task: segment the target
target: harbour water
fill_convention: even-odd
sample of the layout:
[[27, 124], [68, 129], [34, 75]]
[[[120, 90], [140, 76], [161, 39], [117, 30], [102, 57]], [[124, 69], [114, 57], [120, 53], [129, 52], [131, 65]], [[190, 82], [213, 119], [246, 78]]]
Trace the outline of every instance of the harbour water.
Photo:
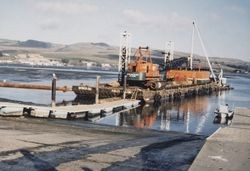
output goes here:
[[[116, 73], [114, 72], [101, 71], [97, 72], [95, 71], [91, 71], [71, 69], [54, 69], [50, 68], [36, 69], [29, 67], [11, 67], [0, 66], [0, 81], [23, 83], [35, 84], [42, 85], [51, 85], [52, 75], [54, 72], [57, 77], [57, 86], [69, 86], [78, 85], [81, 83], [88, 85], [94, 85], [96, 80], [96, 75], [101, 75], [101, 83], [106, 83], [117, 79]], [[19, 89], [7, 88], [0, 88], [0, 100], [9, 100], [18, 101], [24, 103], [32, 103], [44, 105], [50, 105], [51, 93], [50, 91], [38, 90]], [[75, 94], [72, 92], [57, 92], [56, 100], [57, 104], [73, 101], [75, 98]]]
[[[153, 129], [167, 131], [174, 131], [198, 134], [207, 135], [211, 134], [221, 126], [213, 123], [214, 115], [214, 110], [221, 104], [229, 104], [230, 107], [250, 107], [250, 78], [236, 76], [232, 77], [228, 77], [228, 82], [235, 90], [226, 91], [211, 95], [185, 99], [175, 102], [164, 102], [160, 105], [156, 106], [152, 104], [148, 104], [129, 111], [111, 115], [100, 119], [96, 121], [97, 123], [129, 127], [133, 127], [149, 129]], [[89, 72], [78, 70], [62, 70], [22, 68], [0, 67], [0, 81], [26, 83], [50, 85], [51, 81], [52, 73], [56, 73], [58, 80], [57, 84], [60, 86], [67, 85], [67, 86], [83, 84], [94, 85], [96, 76], [97, 75], [101, 75], [101, 82], [105, 83], [116, 80], [118, 76], [114, 73], [94, 72]], [[8, 88], [0, 88], [0, 101], [12, 101], [26, 103], [34, 103], [44, 105], [50, 105], [51, 91], [18, 89]], [[57, 92], [57, 104], [73, 101], [75, 97], [74, 92]], [[74, 121], [78, 123], [83, 121]]]

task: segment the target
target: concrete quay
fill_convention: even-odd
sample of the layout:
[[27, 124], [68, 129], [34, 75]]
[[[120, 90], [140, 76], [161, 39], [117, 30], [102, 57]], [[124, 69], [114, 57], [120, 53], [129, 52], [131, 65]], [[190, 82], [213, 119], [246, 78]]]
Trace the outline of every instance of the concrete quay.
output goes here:
[[206, 137], [202, 136], [173, 132], [165, 132], [141, 129], [135, 129], [120, 127], [98, 125], [78, 120], [71, 121], [69, 120], [63, 120], [19, 118], [0, 117], [0, 147], [0, 171], [13, 170], [11, 171], [24, 170], [34, 171], [41, 170], [58, 170], [67, 171], [72, 170], [77, 171], [88, 170], [187, 170], [204, 143]]
[[232, 123], [232, 125], [227, 127], [221, 128], [209, 137], [191, 166], [189, 170], [192, 171], [208, 171], [212, 170], [214, 171], [218, 170], [243, 171], [250, 171], [250, 109], [246, 108], [236, 108]]

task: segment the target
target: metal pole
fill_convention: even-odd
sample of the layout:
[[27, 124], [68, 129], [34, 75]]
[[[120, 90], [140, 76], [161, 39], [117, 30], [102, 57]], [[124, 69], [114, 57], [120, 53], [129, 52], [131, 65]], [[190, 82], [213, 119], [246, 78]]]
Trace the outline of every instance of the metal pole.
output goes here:
[[96, 76], [96, 89], [95, 102], [97, 105], [99, 102], [99, 86], [100, 76]]
[[53, 74], [52, 81], [52, 87], [51, 91], [52, 89], [51, 94], [51, 106], [54, 107], [56, 106], [56, 81], [57, 79], [55, 74]]
[[126, 97], [126, 86], [127, 82], [126, 84], [127, 80], [127, 75], [124, 75], [124, 79], [123, 90], [123, 99], [127, 98]]
[[191, 44], [192, 42], [191, 47], [191, 52], [189, 62], [189, 66], [192, 71], [193, 67], [193, 56], [194, 42], [194, 38], [195, 24], [193, 20], [193, 25], [192, 36], [192, 40]]

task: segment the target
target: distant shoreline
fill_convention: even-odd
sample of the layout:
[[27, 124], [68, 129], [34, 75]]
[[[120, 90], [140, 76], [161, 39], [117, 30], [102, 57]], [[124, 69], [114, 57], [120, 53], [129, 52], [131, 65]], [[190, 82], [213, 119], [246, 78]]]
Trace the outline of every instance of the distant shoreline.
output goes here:
[[42, 70], [59, 71], [76, 72], [78, 72], [83, 73], [81, 72], [88, 73], [93, 73], [102, 74], [117, 75], [118, 73], [117, 71], [107, 70], [102, 70], [98, 68], [93, 69], [89, 69], [81, 67], [58, 67], [38, 66], [34, 66], [18, 64], [14, 64], [2, 65], [0, 63], [0, 68], [10, 68], [23, 69], [38, 70]]
[[[103, 70], [100, 68], [96, 67], [89, 69], [85, 67], [73, 66], [38, 66], [40, 65], [34, 66], [22, 64], [6, 64], [0, 63], [0, 68], [11, 68], [22, 69], [39, 70], [58, 71], [70, 72], [89, 73], [94, 73], [104, 75], [102, 74], [114, 75], [118, 75], [118, 71], [112, 70]], [[250, 73], [238, 73], [228, 72], [224, 72], [224, 76], [228, 78], [228, 77], [232, 77], [236, 76], [241, 77], [250, 78]]]
[[248, 73], [235, 73], [227, 72], [223, 74], [226, 76], [224, 77], [228, 78], [237, 77], [235, 76], [239, 77], [250, 78], [250, 74]]

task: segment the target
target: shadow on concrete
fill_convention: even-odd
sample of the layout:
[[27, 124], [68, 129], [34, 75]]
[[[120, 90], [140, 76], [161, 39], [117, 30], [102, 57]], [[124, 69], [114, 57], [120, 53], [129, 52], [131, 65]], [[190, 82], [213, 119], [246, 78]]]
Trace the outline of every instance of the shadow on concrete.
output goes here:
[[56, 171], [56, 169], [47, 162], [43, 160], [42, 160], [39, 158], [30, 153], [28, 150], [22, 149], [21, 148], [20, 153], [22, 153], [24, 157], [25, 158], [33, 162], [34, 166], [34, 168], [38, 170], [39, 171]]

